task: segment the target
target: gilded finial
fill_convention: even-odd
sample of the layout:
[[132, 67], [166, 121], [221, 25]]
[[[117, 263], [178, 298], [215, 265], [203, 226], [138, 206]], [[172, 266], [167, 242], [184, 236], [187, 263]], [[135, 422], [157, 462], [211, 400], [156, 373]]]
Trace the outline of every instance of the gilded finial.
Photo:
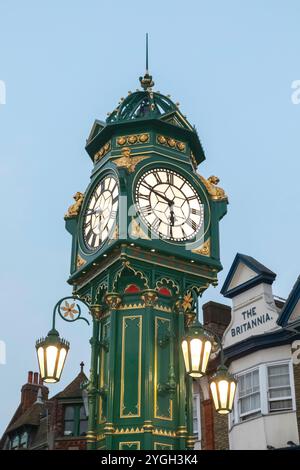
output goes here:
[[141, 86], [146, 92], [154, 86], [154, 80], [153, 82], [152, 77], [149, 73], [148, 62], [148, 33], [146, 33], [146, 68], [144, 77], [140, 77], [139, 80], [140, 80]]

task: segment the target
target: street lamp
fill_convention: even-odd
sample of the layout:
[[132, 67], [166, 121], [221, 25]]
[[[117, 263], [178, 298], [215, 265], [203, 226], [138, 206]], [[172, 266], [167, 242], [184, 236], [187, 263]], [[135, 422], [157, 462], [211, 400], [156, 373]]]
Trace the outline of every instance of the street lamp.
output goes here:
[[186, 371], [189, 376], [196, 378], [200, 378], [205, 374], [212, 347], [213, 338], [216, 339], [220, 349], [221, 357], [221, 363], [216, 372], [210, 379], [209, 382], [215, 408], [219, 414], [227, 414], [232, 411], [237, 382], [233, 376], [229, 373], [227, 368], [224, 363], [224, 355], [222, 342], [218, 335], [217, 335], [207, 328], [205, 328], [198, 322], [198, 299], [197, 294], [193, 291], [194, 304], [196, 307], [196, 321], [188, 327], [187, 333], [182, 340], [182, 350]]
[[49, 383], [54, 383], [60, 380], [61, 375], [69, 348], [69, 342], [65, 340], [60, 338], [57, 330], [51, 329], [45, 339], [43, 338], [36, 342], [36, 347], [41, 378], [44, 382]]
[[[59, 336], [58, 332], [55, 328], [55, 319], [57, 312], [62, 319], [68, 322], [73, 322], [79, 320], [85, 320], [89, 325], [89, 321], [85, 318], [81, 316], [81, 309], [77, 298], [73, 297], [64, 297], [57, 302], [53, 311], [53, 317], [52, 328], [46, 337], [36, 341], [36, 348], [40, 374], [43, 381], [47, 383], [57, 383], [60, 379], [65, 362], [69, 349], [69, 342]], [[80, 301], [90, 309], [90, 306], [84, 301], [80, 299]], [[72, 298], [72, 303], [68, 301]]]
[[227, 367], [220, 365], [217, 370], [215, 374], [211, 377], [210, 382], [210, 387], [214, 403], [216, 410], [219, 414], [227, 414], [232, 411], [234, 397], [235, 395], [237, 381], [235, 379], [228, 371]]
[[190, 326], [187, 333], [182, 342], [182, 349], [186, 370], [186, 371], [190, 376], [195, 378], [199, 378], [205, 374], [206, 370], [212, 347], [212, 341], [211, 337], [204, 329], [200, 323], [197, 321]]

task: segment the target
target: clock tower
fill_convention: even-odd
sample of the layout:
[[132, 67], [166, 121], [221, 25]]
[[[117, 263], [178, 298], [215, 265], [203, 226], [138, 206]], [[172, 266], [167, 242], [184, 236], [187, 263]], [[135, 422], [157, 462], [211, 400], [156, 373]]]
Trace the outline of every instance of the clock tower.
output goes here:
[[89, 449], [193, 449], [192, 378], [186, 377], [180, 343], [186, 327], [194, 317], [193, 291], [201, 295], [210, 284], [217, 285], [217, 273], [222, 269], [219, 252], [219, 220], [226, 214], [227, 198], [216, 177], [205, 178], [196, 170], [205, 158], [200, 140], [195, 129], [169, 97], [153, 90], [154, 83], [147, 70], [145, 76], [140, 78], [141, 89], [127, 95], [108, 116], [105, 122], [96, 120], [87, 140], [86, 149], [92, 163], [91, 179], [85, 192], [74, 194], [75, 201], [65, 216], [67, 230], [72, 236], [71, 274], [68, 280], [77, 296], [91, 304], [93, 331], [91, 342], [91, 368], [88, 388], [89, 404], [89, 429], [87, 437]]

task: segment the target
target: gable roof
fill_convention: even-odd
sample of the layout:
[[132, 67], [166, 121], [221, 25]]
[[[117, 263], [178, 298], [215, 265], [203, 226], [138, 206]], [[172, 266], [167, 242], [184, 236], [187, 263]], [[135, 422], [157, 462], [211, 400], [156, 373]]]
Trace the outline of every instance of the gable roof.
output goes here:
[[279, 316], [277, 321], [278, 325], [282, 326], [286, 326], [289, 323], [293, 324], [294, 323], [298, 323], [300, 327], [300, 317], [298, 318], [293, 319], [292, 316], [295, 308], [300, 300], [300, 275], [299, 275], [294, 285], [284, 306]]
[[[221, 294], [225, 297], [231, 298], [256, 285], [263, 283], [272, 284], [276, 277], [276, 274], [254, 258], [250, 256], [239, 253], [237, 253], [230, 269], [221, 290]], [[248, 271], [248, 275], [245, 280], [235, 286], [231, 284], [238, 269], [243, 264]]]
[[45, 404], [43, 403], [35, 403], [29, 408], [17, 419], [7, 428], [6, 433], [10, 433], [10, 432], [19, 428], [25, 425], [35, 426], [39, 426], [41, 417], [45, 414], [46, 408]]
[[60, 392], [51, 399], [52, 400], [60, 398], [82, 398], [82, 389], [81, 387], [82, 383], [86, 382], [88, 379], [84, 372], [80, 370], [80, 372], [77, 376], [64, 390]]

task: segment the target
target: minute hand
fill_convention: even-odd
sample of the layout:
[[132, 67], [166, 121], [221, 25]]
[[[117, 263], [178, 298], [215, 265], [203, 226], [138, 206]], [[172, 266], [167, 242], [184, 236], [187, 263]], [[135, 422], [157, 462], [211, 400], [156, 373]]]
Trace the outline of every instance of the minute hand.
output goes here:
[[163, 194], [153, 189], [152, 190], [153, 194], [154, 193], [163, 199], [167, 202], [169, 206], [171, 206], [175, 203], [169, 199]]

